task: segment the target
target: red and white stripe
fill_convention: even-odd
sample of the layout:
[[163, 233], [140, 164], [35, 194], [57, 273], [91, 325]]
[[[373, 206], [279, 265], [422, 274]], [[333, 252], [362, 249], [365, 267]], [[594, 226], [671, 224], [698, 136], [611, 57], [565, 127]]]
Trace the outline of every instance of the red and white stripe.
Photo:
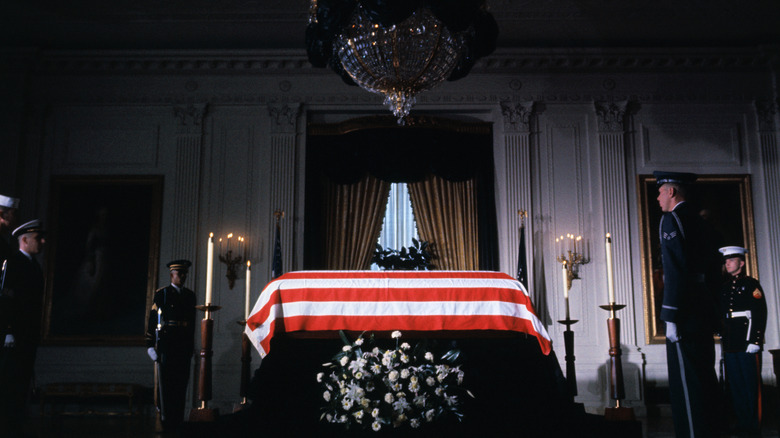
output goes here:
[[535, 313], [529, 296], [522, 284], [504, 273], [479, 271], [298, 271], [284, 274], [268, 284], [261, 293], [247, 321], [245, 332], [263, 358], [269, 352], [271, 339], [276, 332], [345, 330], [352, 331], [385, 331], [496, 330], [522, 332], [537, 337], [544, 355], [551, 351], [550, 337]]

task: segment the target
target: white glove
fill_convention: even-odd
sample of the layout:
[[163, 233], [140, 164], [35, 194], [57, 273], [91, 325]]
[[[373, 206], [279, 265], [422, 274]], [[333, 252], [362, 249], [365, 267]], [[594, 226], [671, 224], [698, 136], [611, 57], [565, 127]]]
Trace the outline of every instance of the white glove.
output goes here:
[[747, 348], [746, 352], [752, 354], [758, 353], [760, 350], [760, 346], [755, 344], [749, 344], [747, 347]]
[[4, 346], [9, 348], [15, 346], [15, 339], [13, 335], [11, 334], [7, 334], [5, 337]]
[[677, 330], [676, 323], [670, 322], [666, 322], [666, 337], [670, 342], [674, 343], [679, 342], [680, 338], [677, 333]]
[[147, 353], [150, 358], [154, 361], [157, 361], [158, 357], [158, 356], [154, 348], [155, 347], [150, 347], [147, 349]]

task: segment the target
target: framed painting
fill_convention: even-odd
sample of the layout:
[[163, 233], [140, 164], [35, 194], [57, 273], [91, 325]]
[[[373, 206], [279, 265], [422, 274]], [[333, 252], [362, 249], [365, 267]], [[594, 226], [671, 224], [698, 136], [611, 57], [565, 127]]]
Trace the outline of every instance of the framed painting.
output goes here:
[[[699, 209], [700, 213], [715, 229], [721, 241], [716, 243], [720, 246], [741, 246], [747, 248], [749, 252], [746, 258], [746, 273], [758, 279], [755, 256], [755, 241], [750, 175], [700, 175], [690, 190], [689, 201]], [[665, 343], [665, 327], [660, 317], [663, 293], [663, 275], [661, 263], [660, 244], [658, 229], [662, 213], [657, 202], [658, 192], [655, 179], [652, 175], [638, 175], [638, 186], [640, 209], [641, 252], [645, 329], [647, 343], [654, 344]]]
[[147, 306], [155, 289], [159, 260], [159, 247], [163, 178], [159, 176], [61, 176], [52, 178], [51, 193], [51, 208], [48, 221], [47, 248], [47, 282], [44, 305], [43, 342], [50, 344], [97, 345], [141, 345], [144, 341]]

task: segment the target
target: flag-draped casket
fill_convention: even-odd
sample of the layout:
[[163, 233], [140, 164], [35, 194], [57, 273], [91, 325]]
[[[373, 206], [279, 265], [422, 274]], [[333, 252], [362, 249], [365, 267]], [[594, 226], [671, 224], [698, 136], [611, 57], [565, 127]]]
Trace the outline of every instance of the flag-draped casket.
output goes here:
[[550, 338], [535, 312], [528, 293], [520, 282], [503, 273], [478, 271], [299, 271], [285, 274], [269, 283], [263, 290], [247, 320], [246, 334], [263, 358], [270, 352], [272, 338], [279, 332], [361, 331], [372, 332], [400, 331], [427, 332], [501, 331], [525, 333], [536, 337], [542, 352], [548, 355], [551, 349]]

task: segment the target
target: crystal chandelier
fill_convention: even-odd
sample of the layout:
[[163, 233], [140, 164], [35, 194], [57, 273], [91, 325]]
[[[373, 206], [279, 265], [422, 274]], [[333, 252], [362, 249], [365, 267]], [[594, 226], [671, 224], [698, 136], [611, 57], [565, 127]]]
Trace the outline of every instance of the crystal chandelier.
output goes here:
[[310, 24], [307, 30], [307, 46], [310, 62], [316, 67], [328, 66], [342, 76], [346, 83], [358, 85], [365, 90], [386, 96], [384, 102], [402, 124], [415, 102], [418, 93], [432, 88], [446, 80], [455, 80], [465, 76], [479, 57], [487, 55], [494, 50], [497, 36], [497, 27], [491, 15], [486, 12], [483, 0], [394, 1], [364, 0], [311, 0]]

